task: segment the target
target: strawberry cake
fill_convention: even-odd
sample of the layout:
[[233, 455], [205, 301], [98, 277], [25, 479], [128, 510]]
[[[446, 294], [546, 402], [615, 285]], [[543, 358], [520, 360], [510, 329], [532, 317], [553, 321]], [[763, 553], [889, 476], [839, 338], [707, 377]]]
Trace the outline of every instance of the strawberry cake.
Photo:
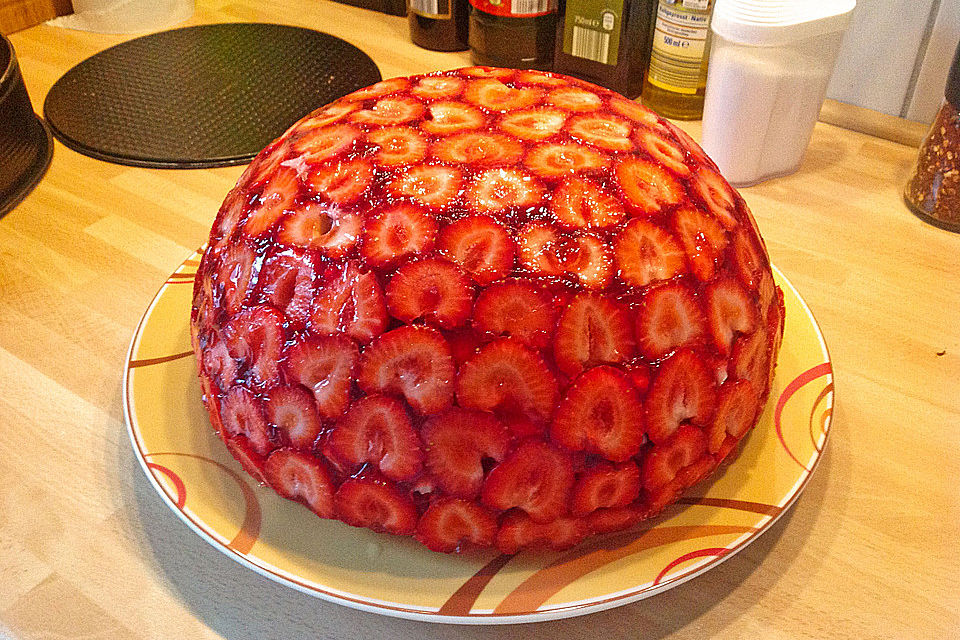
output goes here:
[[527, 547], [564, 549], [592, 535], [623, 529], [656, 515], [713, 472], [755, 425], [768, 397], [783, 326], [783, 305], [763, 242], [743, 200], [720, 176], [715, 165], [684, 132], [633, 101], [591, 84], [549, 73], [477, 67], [384, 81], [341, 98], [302, 119], [258, 155], [219, 209], [197, 276], [190, 324], [205, 406], [225, 446], [255, 479], [325, 518], [415, 539], [437, 552], [489, 546], [509, 555]]

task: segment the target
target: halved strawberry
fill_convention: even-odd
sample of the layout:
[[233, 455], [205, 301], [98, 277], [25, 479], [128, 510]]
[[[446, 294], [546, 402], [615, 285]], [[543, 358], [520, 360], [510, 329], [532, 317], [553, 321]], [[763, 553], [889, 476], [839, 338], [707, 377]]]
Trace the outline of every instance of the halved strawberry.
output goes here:
[[264, 475], [265, 457], [257, 452], [246, 436], [242, 435], [238, 435], [230, 437], [225, 437], [224, 442], [228, 450], [246, 472], [252, 476], [258, 483], [265, 484], [266, 482]]
[[315, 111], [302, 121], [294, 125], [294, 129], [293, 133], [303, 132], [312, 129], [321, 128], [339, 121], [351, 113], [359, 109], [361, 105], [355, 102], [351, 102], [339, 101]]
[[251, 288], [251, 284], [259, 270], [259, 264], [256, 260], [256, 252], [241, 241], [230, 244], [224, 249], [221, 255], [219, 268], [216, 277], [217, 281], [223, 285], [223, 305], [231, 313], [239, 312]]
[[524, 165], [531, 171], [538, 175], [549, 178], [557, 178], [572, 174], [595, 171], [605, 168], [609, 163], [608, 156], [582, 145], [570, 143], [543, 143], [532, 148], [524, 160]]
[[429, 414], [437, 412], [452, 404], [455, 370], [449, 347], [440, 333], [434, 329], [423, 326], [404, 326], [383, 334], [366, 348], [361, 357], [359, 374], [357, 380], [361, 388], [368, 393], [376, 392], [395, 393], [403, 396], [418, 413]]
[[364, 225], [360, 252], [367, 264], [376, 268], [384, 268], [398, 263], [406, 258], [429, 250], [434, 244], [437, 228], [434, 217], [413, 205], [401, 204], [380, 211], [377, 215], [368, 217]]
[[705, 282], [712, 278], [716, 269], [716, 263], [728, 242], [726, 232], [720, 223], [712, 216], [694, 207], [682, 207], [674, 213], [674, 222], [675, 230], [685, 250], [693, 274], [700, 280]]
[[389, 281], [386, 292], [388, 309], [392, 316], [408, 324], [421, 317], [430, 324], [446, 329], [451, 329], [462, 325], [469, 316], [472, 308], [474, 295], [472, 282], [456, 265], [440, 257], [429, 257], [404, 264]]
[[324, 454], [340, 466], [349, 469], [368, 463], [378, 468], [387, 478], [397, 481], [411, 480], [419, 474], [423, 465], [423, 452], [418, 435], [402, 402], [392, 397], [374, 394], [355, 401], [329, 434], [324, 445]]
[[520, 508], [536, 522], [548, 522], [566, 514], [569, 507], [569, 496], [575, 480], [572, 460], [570, 455], [557, 449], [546, 442], [535, 440], [529, 440], [522, 443], [490, 471], [482, 487], [481, 498], [484, 504], [498, 510]]
[[459, 95], [462, 90], [465, 82], [460, 78], [452, 76], [426, 76], [421, 78], [418, 82], [411, 90], [411, 94], [423, 99], [428, 100], [447, 98], [453, 98]]
[[649, 129], [643, 128], [638, 128], [635, 134], [634, 139], [639, 147], [646, 152], [655, 160], [681, 177], [689, 175], [690, 170], [685, 161], [686, 153], [662, 135]]
[[613, 367], [602, 365], [587, 370], [576, 379], [561, 402], [551, 423], [550, 436], [552, 441], [573, 451], [582, 451], [599, 455], [613, 462], [623, 462], [639, 452], [644, 440], [641, 400], [627, 376]]
[[456, 168], [437, 165], [420, 165], [409, 168], [389, 183], [388, 188], [395, 196], [411, 198], [414, 202], [433, 208], [444, 208], [451, 204], [458, 197], [462, 180], [462, 172]]
[[309, 254], [293, 251], [285, 251], [271, 255], [265, 260], [260, 272], [260, 294], [263, 300], [283, 312], [288, 319], [298, 323], [305, 322], [309, 316], [315, 290], [314, 283], [315, 269]]
[[480, 167], [509, 166], [518, 163], [523, 153], [523, 147], [514, 139], [504, 135], [484, 132], [469, 132], [453, 135], [445, 138], [434, 144], [431, 155], [439, 160], [456, 164], [464, 163]]
[[334, 487], [329, 472], [321, 461], [308, 453], [287, 448], [275, 450], [267, 459], [264, 471], [266, 482], [283, 497], [300, 502], [322, 518], [335, 518], [334, 497]]
[[636, 123], [650, 127], [663, 129], [663, 125], [655, 112], [637, 102], [618, 97], [610, 98], [609, 105], [614, 111]]
[[655, 361], [680, 347], [698, 344], [707, 336], [706, 321], [690, 287], [680, 282], [673, 282], [647, 290], [636, 317], [636, 331], [637, 341], [642, 353]]
[[615, 167], [616, 179], [626, 200], [626, 204], [637, 214], [650, 215], [660, 212], [665, 205], [673, 205], [679, 203], [685, 196], [682, 185], [666, 170], [650, 161], [634, 157], [622, 159]]
[[220, 412], [223, 428], [229, 436], [245, 436], [257, 454], [266, 455], [273, 447], [269, 427], [264, 416], [261, 402], [246, 388], [239, 386], [235, 386], [223, 396], [220, 402]]
[[409, 127], [388, 127], [367, 132], [366, 138], [369, 143], [380, 148], [373, 157], [374, 161], [380, 165], [387, 166], [394, 166], [407, 165], [419, 162], [425, 157], [427, 146], [427, 141], [420, 133]]
[[759, 321], [759, 315], [756, 304], [737, 279], [726, 277], [708, 284], [705, 292], [706, 304], [710, 330], [715, 346], [722, 355], [729, 355], [737, 334], [749, 334], [757, 328]]
[[484, 480], [485, 464], [491, 461], [501, 462], [507, 454], [510, 442], [510, 434], [492, 414], [453, 407], [426, 420], [421, 430], [422, 437], [426, 447], [426, 464], [441, 489], [450, 495], [466, 498], [476, 497], [479, 493]]
[[354, 261], [344, 264], [342, 271], [320, 289], [315, 297], [313, 311], [309, 321], [309, 326], [312, 331], [323, 334], [337, 334], [342, 333], [361, 343], [366, 343], [382, 333], [387, 326], [388, 320], [384, 296], [376, 275], [371, 272], [361, 272]]
[[453, 101], [444, 101], [430, 104], [427, 108], [427, 117], [419, 123], [420, 128], [428, 133], [436, 135], [444, 135], [477, 129], [486, 124], [486, 116], [478, 109], [462, 103]]
[[685, 271], [685, 261], [686, 255], [678, 242], [670, 232], [650, 221], [640, 218], [634, 218], [628, 222], [621, 232], [614, 240], [614, 251], [621, 279], [633, 286], [645, 286], [656, 280], [667, 280]]
[[463, 499], [447, 497], [439, 499], [431, 504], [420, 518], [415, 535], [416, 539], [433, 551], [448, 553], [461, 551], [465, 543], [483, 547], [491, 546], [494, 542], [498, 527], [496, 518], [491, 511], [474, 502]]
[[311, 189], [325, 200], [340, 205], [347, 205], [358, 201], [371, 183], [373, 178], [373, 171], [370, 162], [360, 159], [341, 161], [332, 161], [314, 169], [308, 173], [307, 181]]
[[272, 178], [265, 188], [255, 204], [251, 207], [243, 226], [244, 233], [252, 237], [260, 236], [270, 230], [282, 216], [284, 211], [294, 208], [295, 201], [300, 189], [300, 183], [296, 171], [288, 167], [283, 167], [274, 172]]
[[560, 110], [547, 107], [541, 107], [526, 110], [512, 111], [504, 114], [499, 122], [500, 129], [516, 137], [527, 140], [540, 141], [553, 136], [561, 130], [567, 118], [566, 113]]
[[556, 323], [556, 312], [551, 296], [531, 283], [520, 280], [512, 280], [491, 285], [479, 294], [473, 310], [474, 325], [477, 329], [499, 336], [510, 336], [529, 346], [543, 348], [549, 346]]
[[656, 444], [645, 459], [642, 472], [644, 489], [651, 491], [670, 486], [676, 479], [683, 469], [697, 463], [707, 452], [707, 438], [702, 430], [692, 425], [682, 425], [668, 438], [661, 443]]
[[409, 87], [409, 79], [405, 77], [398, 77], [384, 80], [359, 90], [353, 92], [345, 96], [345, 100], [351, 100], [360, 101], [379, 97], [400, 91]]
[[349, 405], [350, 384], [353, 378], [359, 356], [356, 344], [345, 335], [313, 335], [301, 338], [289, 344], [284, 350], [284, 371], [287, 382], [301, 384], [313, 393], [319, 415], [324, 418], [331, 419], [341, 416]]
[[581, 472], [573, 489], [571, 500], [571, 513], [575, 516], [585, 516], [594, 512], [598, 509], [625, 507], [637, 499], [641, 486], [639, 469], [633, 461], [629, 460], [615, 466], [608, 463], [600, 463]]
[[478, 213], [491, 215], [500, 214], [511, 208], [527, 208], [537, 205], [541, 200], [545, 192], [537, 179], [519, 170], [499, 168], [487, 170], [478, 174], [467, 188], [467, 205]]
[[648, 436], [655, 443], [663, 443], [676, 433], [681, 424], [688, 422], [702, 426], [708, 425], [714, 414], [716, 403], [716, 381], [710, 370], [704, 362], [692, 349], [683, 348], [667, 359], [661, 365], [647, 394], [644, 408]]
[[277, 362], [280, 358], [280, 352], [285, 340], [284, 333], [285, 317], [275, 309], [267, 305], [246, 308], [232, 318], [224, 328], [224, 336], [230, 355], [241, 362], [248, 372], [250, 385], [260, 389], [276, 384], [279, 374]]
[[728, 231], [733, 229], [739, 224], [735, 214], [735, 196], [731, 187], [719, 174], [708, 167], [701, 167], [694, 176], [691, 184], [695, 192], [700, 196], [707, 208], [723, 225]]
[[768, 258], [759, 238], [759, 233], [754, 236], [742, 229], [733, 234], [732, 243], [734, 264], [743, 283], [752, 290], [758, 290], [765, 266], [768, 262]]
[[575, 295], [561, 315], [554, 342], [554, 358], [559, 369], [570, 376], [577, 376], [586, 368], [603, 363], [616, 363], [628, 361], [633, 354], [635, 346], [631, 320], [624, 308], [609, 298], [597, 294], [585, 293]]
[[336, 124], [324, 127], [310, 127], [295, 137], [291, 142], [292, 149], [306, 161], [318, 163], [328, 160], [343, 153], [354, 146], [355, 142], [362, 136], [362, 132], [358, 127], [348, 124]]
[[589, 513], [585, 518], [589, 531], [594, 534], [602, 534], [625, 530], [650, 516], [649, 510], [639, 503], [634, 503], [619, 507], [599, 508]]
[[459, 69], [460, 74], [465, 76], [479, 78], [495, 78], [503, 80], [510, 78], [514, 75], [514, 71], [510, 69], [485, 66], [473, 66]]
[[339, 207], [326, 203], [316, 203], [310, 202], [298, 211], [291, 213], [284, 219], [276, 239], [282, 243], [315, 249], [330, 258], [336, 259], [345, 257], [357, 244], [362, 226], [362, 219], [359, 215], [342, 211]]
[[569, 111], [578, 112], [596, 111], [603, 103], [602, 99], [597, 94], [575, 86], [567, 86], [552, 90], [546, 97], [545, 101]]
[[760, 410], [760, 399], [753, 383], [747, 380], [726, 381], [721, 387], [718, 396], [716, 413], [710, 426], [707, 431], [708, 439], [708, 449], [710, 453], [717, 453], [728, 435], [736, 439], [742, 438], [755, 423]]
[[354, 122], [379, 126], [389, 126], [403, 124], [418, 119], [424, 111], [424, 106], [420, 101], [413, 98], [400, 96], [401, 97], [388, 97], [377, 100], [372, 109], [368, 109], [352, 113], [348, 118]]
[[556, 229], [550, 224], [535, 222], [526, 224], [517, 235], [520, 261], [525, 268], [534, 273], [549, 275], [561, 275], [564, 270], [560, 263], [558, 254], [560, 237]]
[[565, 272], [572, 274], [584, 286], [589, 289], [602, 290], [607, 286], [612, 278], [614, 262], [613, 256], [606, 242], [595, 236], [585, 234], [562, 240], [557, 253], [559, 261]]
[[515, 554], [522, 549], [534, 547], [538, 549], [546, 548], [557, 551], [568, 549], [582, 541], [588, 531], [584, 519], [563, 516], [548, 522], [538, 522], [522, 512], [512, 512], [505, 517], [496, 536], [496, 544], [501, 553], [510, 555]]
[[505, 276], [513, 267], [515, 250], [509, 235], [504, 227], [488, 216], [470, 216], [458, 220], [446, 226], [441, 230], [437, 243], [439, 251], [449, 259], [460, 265], [481, 286], [489, 284]]
[[545, 420], [551, 417], [558, 391], [556, 378], [541, 357], [518, 341], [510, 339], [500, 339], [482, 347], [476, 355], [461, 366], [456, 381], [456, 395], [460, 406], [485, 411], [498, 411], [520, 414]]
[[567, 129], [571, 136], [582, 141], [607, 150], [620, 152], [633, 150], [634, 146], [630, 138], [632, 127], [629, 122], [614, 116], [606, 115], [585, 115], [572, 118], [567, 125]]
[[313, 396], [300, 385], [279, 386], [272, 389], [264, 396], [264, 410], [267, 420], [274, 425], [290, 444], [299, 449], [311, 449], [321, 431], [322, 427]]
[[515, 89], [494, 78], [486, 78], [470, 81], [464, 93], [464, 97], [467, 101], [492, 111], [510, 111], [529, 107], [540, 102], [544, 92], [536, 88], [523, 88]]
[[532, 84], [549, 87], [553, 87], [562, 86], [567, 84], [567, 80], [561, 77], [555, 76], [551, 74], [534, 70], [521, 70], [517, 75], [517, 81]]
[[750, 381], [759, 388], [764, 388], [771, 378], [771, 346], [767, 330], [762, 325], [751, 334], [737, 337], [733, 347], [730, 360], [730, 376], [735, 379], [742, 379]]
[[550, 210], [556, 220], [562, 225], [575, 228], [607, 228], [618, 224], [625, 215], [624, 209], [618, 200], [593, 181], [579, 177], [573, 177], [566, 180], [554, 190], [550, 205]]
[[353, 526], [365, 527], [377, 532], [384, 532], [402, 535], [411, 535], [415, 532], [418, 516], [417, 509], [410, 497], [391, 482], [375, 474], [366, 473], [360, 476], [352, 477], [343, 482], [336, 492], [334, 499], [337, 513], [342, 521]]

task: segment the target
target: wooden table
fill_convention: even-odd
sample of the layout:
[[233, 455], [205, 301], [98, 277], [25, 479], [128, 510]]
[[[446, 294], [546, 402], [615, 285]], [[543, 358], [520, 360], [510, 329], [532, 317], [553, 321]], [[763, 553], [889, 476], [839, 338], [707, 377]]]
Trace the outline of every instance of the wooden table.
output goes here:
[[[482, 628], [440, 626], [376, 616], [315, 599], [265, 580], [215, 551], [181, 523], [155, 494], [132, 454], [122, 415], [122, 369], [131, 333], [160, 284], [206, 238], [215, 210], [243, 168], [174, 171], [128, 168], [84, 157], [58, 144], [50, 171], [34, 192], [0, 223], [0, 578], [0, 636], [15, 638], [477, 638], [481, 637], [642, 638], [960, 638], [960, 406], [960, 236], [926, 225], [907, 211], [899, 194], [916, 154], [915, 148], [819, 123], [802, 168], [797, 174], [743, 190], [765, 236], [773, 260], [800, 291], [819, 320], [834, 361], [837, 401], [830, 444], [819, 468], [795, 507], [754, 544], [705, 575], [651, 599], [584, 617], [519, 627]], [[430, 53], [409, 44], [406, 21], [320, 0], [269, 5], [252, 0], [202, 1], [191, 23], [268, 20], [331, 31], [369, 52], [386, 77], [465, 65], [468, 55]], [[12, 36], [29, 91], [38, 109], [54, 80], [79, 61], [126, 38], [39, 26]]]

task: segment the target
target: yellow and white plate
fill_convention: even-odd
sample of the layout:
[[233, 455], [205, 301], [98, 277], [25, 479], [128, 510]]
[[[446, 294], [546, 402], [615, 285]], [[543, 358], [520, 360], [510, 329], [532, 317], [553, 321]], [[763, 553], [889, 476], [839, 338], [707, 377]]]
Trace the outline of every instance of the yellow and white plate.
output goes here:
[[407, 618], [450, 623], [518, 623], [570, 617], [621, 605], [659, 593], [712, 568], [757, 538], [791, 506], [815, 469], [827, 440], [833, 405], [833, 376], [827, 349], [812, 314], [791, 284], [775, 269], [776, 282], [784, 289], [786, 306], [785, 336], [770, 400], [757, 427], [747, 438], [737, 459], [659, 518], [633, 530], [591, 539], [567, 552], [522, 552], [513, 557], [480, 551], [459, 556], [433, 553], [410, 539], [384, 535], [319, 518], [301, 505], [284, 499], [243, 472], [214, 433], [204, 410], [188, 333], [193, 278], [200, 258], [197, 252], [166, 281], [144, 315], [134, 335], [125, 368], [125, 413], [134, 451], [153, 487], [186, 524], [220, 551], [270, 579], [323, 599], [372, 612]]

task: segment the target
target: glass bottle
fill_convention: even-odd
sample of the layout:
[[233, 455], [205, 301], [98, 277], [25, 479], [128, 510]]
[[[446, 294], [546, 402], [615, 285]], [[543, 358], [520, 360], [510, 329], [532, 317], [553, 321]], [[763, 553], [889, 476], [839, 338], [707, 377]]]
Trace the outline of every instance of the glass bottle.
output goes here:
[[526, 69], [552, 70], [557, 17], [557, 0], [470, 0], [469, 42], [473, 64], [479, 65]]
[[413, 43], [423, 48], [440, 51], [462, 51], [468, 49], [468, 20], [469, 6], [467, 0], [408, 0], [407, 5], [410, 34]]

